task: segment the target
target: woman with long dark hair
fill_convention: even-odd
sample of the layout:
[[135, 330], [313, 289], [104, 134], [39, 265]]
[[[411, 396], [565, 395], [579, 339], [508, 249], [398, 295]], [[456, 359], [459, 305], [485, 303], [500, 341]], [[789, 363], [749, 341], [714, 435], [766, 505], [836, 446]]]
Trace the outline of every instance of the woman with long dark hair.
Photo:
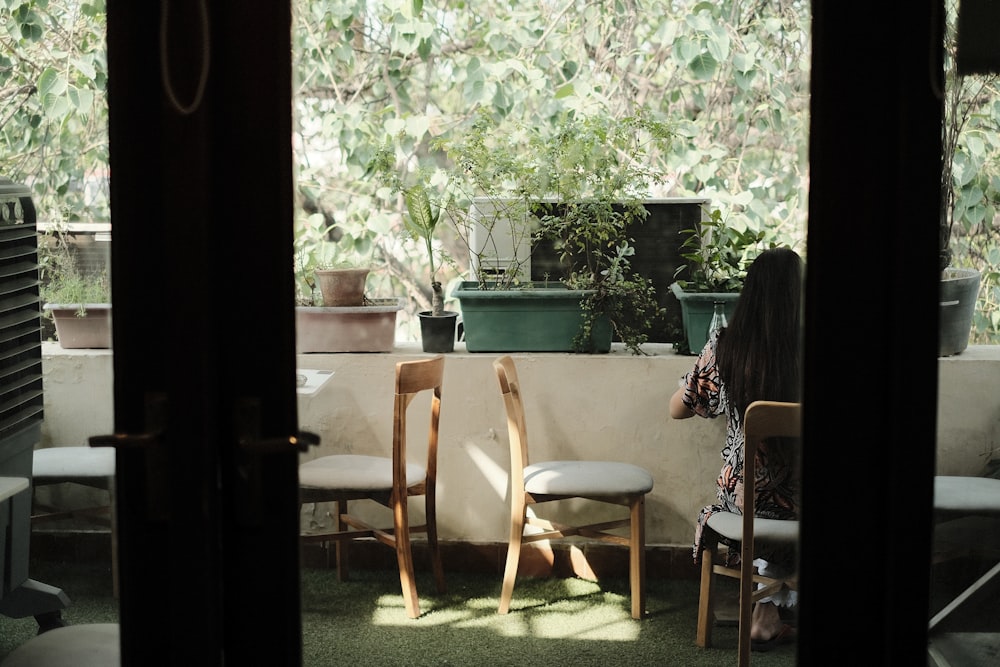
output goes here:
[[[670, 416], [676, 419], [725, 416], [727, 422], [726, 441], [721, 453], [724, 463], [717, 481], [717, 503], [701, 509], [696, 529], [694, 555], [696, 563], [700, 561], [703, 526], [712, 513], [722, 511], [741, 513], [743, 493], [743, 442], [742, 419], [748, 405], [757, 400], [799, 402], [801, 393], [800, 329], [803, 264], [799, 255], [788, 247], [764, 250], [750, 266], [729, 326], [711, 333], [692, 370], [684, 376], [670, 401]], [[755, 508], [757, 517], [780, 519], [798, 519], [799, 485], [798, 463], [794, 446], [778, 441], [763, 442], [758, 453]], [[761, 599], [754, 607], [751, 634], [752, 646], [757, 650], [767, 650], [794, 637], [794, 630], [783, 622], [778, 607], [792, 607], [797, 601], [795, 592], [786, 590]], [[792, 573], [794, 566], [794, 553], [770, 552], [754, 560], [761, 574], [779, 576]], [[739, 560], [739, 550], [729, 549], [731, 565]]]

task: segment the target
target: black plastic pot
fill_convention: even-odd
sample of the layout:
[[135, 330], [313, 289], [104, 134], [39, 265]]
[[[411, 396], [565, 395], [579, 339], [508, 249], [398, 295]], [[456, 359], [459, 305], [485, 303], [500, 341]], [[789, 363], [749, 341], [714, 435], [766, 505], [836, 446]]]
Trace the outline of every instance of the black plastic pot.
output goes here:
[[444, 353], [453, 351], [456, 337], [456, 328], [458, 313], [454, 311], [446, 311], [440, 316], [433, 316], [430, 311], [423, 311], [418, 313], [421, 331], [422, 348], [424, 352]]

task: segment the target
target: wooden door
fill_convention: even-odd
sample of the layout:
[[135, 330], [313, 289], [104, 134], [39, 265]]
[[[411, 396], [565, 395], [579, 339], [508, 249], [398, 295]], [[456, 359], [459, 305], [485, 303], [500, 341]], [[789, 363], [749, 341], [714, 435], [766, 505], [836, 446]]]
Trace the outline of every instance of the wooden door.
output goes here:
[[288, 2], [184, 2], [148, 3], [108, 0], [108, 12], [113, 298], [114, 303], [115, 435], [104, 439], [117, 447], [122, 664], [250, 664], [293, 665], [302, 663], [298, 560], [296, 412], [294, 374], [290, 61], [290, 8]]

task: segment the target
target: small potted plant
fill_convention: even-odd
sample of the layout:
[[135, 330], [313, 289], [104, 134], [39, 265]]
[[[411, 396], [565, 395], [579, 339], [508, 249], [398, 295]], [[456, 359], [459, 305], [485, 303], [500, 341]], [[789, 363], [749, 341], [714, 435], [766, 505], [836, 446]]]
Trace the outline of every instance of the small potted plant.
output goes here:
[[87, 270], [80, 266], [73, 251], [68, 235], [56, 230], [41, 237], [39, 245], [40, 282], [39, 293], [46, 314], [54, 324], [56, 338], [60, 346], [66, 349], [92, 348], [101, 349], [110, 348], [112, 339], [111, 324], [110, 280], [106, 268]]
[[942, 134], [942, 157], [939, 247], [941, 277], [939, 291], [939, 356], [949, 356], [961, 353], [967, 348], [973, 326], [983, 273], [966, 262], [965, 267], [953, 264], [953, 245], [969, 247], [974, 239], [989, 230], [994, 214], [991, 193], [995, 196], [997, 189], [990, 169], [985, 166], [995, 158], [1000, 148], [988, 141], [996, 133], [980, 131], [995, 122], [995, 113], [990, 112], [1000, 86], [1000, 74], [962, 75], [957, 68], [957, 2], [948, 1], [945, 36], [944, 107]]
[[386, 144], [376, 154], [370, 168], [382, 187], [388, 189], [388, 194], [383, 193], [383, 198], [401, 197], [405, 210], [402, 217], [405, 235], [422, 246], [426, 253], [429, 276], [430, 298], [430, 309], [418, 311], [423, 352], [446, 353], [454, 350], [459, 312], [445, 309], [444, 288], [438, 276], [438, 269], [449, 259], [442, 249], [435, 245], [435, 236], [444, 210], [432, 201], [426, 174], [419, 170], [408, 176], [404, 169], [398, 168], [394, 148]]
[[398, 298], [372, 299], [365, 294], [366, 280], [371, 268], [339, 257], [336, 244], [326, 239], [327, 230], [308, 228], [296, 236], [295, 272], [297, 289], [295, 315], [296, 321], [296, 349], [300, 353], [391, 352], [394, 346], [397, 313], [403, 308], [403, 300]]
[[435, 230], [440, 219], [441, 211], [432, 206], [429, 195], [421, 181], [403, 191], [408, 214], [404, 218], [407, 231], [419, 242], [423, 242], [428, 256], [432, 295], [432, 306], [430, 311], [422, 311], [417, 314], [420, 321], [422, 345], [423, 351], [441, 353], [454, 351], [458, 312], [444, 309], [444, 296], [442, 284], [436, 275], [434, 237]]

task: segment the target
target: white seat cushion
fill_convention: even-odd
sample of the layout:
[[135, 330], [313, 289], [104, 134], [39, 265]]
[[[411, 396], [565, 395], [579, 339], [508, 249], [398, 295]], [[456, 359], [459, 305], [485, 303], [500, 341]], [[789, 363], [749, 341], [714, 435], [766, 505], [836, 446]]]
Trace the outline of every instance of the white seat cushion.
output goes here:
[[36, 449], [33, 453], [33, 475], [36, 485], [72, 481], [83, 484], [106, 486], [107, 481], [115, 477], [115, 449], [110, 447], [66, 446], [58, 446]]
[[12, 651], [2, 662], [2, 667], [114, 667], [121, 664], [119, 624], [114, 623], [105, 624], [83, 624], [54, 628], [32, 638]]
[[958, 512], [970, 514], [1000, 514], [1000, 479], [982, 477], [960, 476], [936, 476], [934, 482], [934, 509], [941, 511]]
[[[392, 489], [392, 458], [357, 455], [331, 455], [318, 458], [301, 464], [299, 468], [299, 483], [303, 488], [337, 489], [360, 491], [370, 491]], [[423, 466], [412, 464], [406, 464], [407, 485], [412, 486], [425, 480], [426, 472]]]
[[[783, 520], [756, 518], [754, 522], [754, 533], [755, 541], [759, 541], [789, 543], [797, 541], [799, 536], [799, 522], [795, 520]], [[740, 541], [742, 540], [742, 529], [743, 515], [729, 512], [715, 512], [708, 518], [707, 525], [718, 534], [730, 539]]]
[[624, 494], [647, 494], [653, 487], [653, 479], [647, 470], [633, 464], [605, 461], [549, 461], [532, 464], [524, 468], [525, 490], [532, 494], [592, 496], [612, 496]]
[[5, 500], [28, 488], [29, 483], [27, 478], [15, 477], [0, 477], [0, 500]]

